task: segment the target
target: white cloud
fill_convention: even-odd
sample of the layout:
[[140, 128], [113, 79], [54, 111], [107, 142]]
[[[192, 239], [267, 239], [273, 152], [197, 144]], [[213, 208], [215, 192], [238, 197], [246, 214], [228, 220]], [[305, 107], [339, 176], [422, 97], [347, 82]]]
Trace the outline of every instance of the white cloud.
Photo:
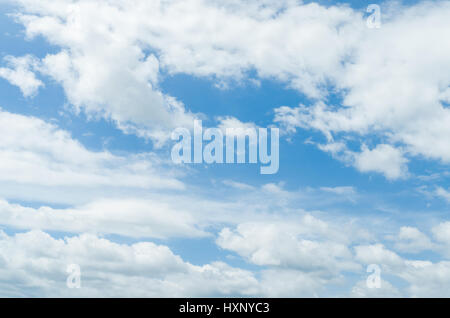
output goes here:
[[318, 273], [308, 273], [296, 270], [288, 269], [271, 269], [262, 271], [260, 281], [261, 295], [264, 297], [286, 297], [290, 298], [295, 297], [318, 297], [326, 288], [327, 284], [333, 283], [333, 279], [323, 277]]
[[351, 196], [355, 195], [357, 192], [354, 187], [350, 186], [340, 186], [338, 187], [321, 187], [320, 189], [323, 191], [333, 193], [338, 195]]
[[[381, 262], [386, 261], [392, 265], [384, 267], [385, 263], [378, 263], [382, 269], [380, 273], [381, 277], [381, 289], [370, 289], [365, 286], [365, 281], [358, 282], [352, 289], [351, 295], [357, 297], [446, 297], [450, 296], [448, 287], [450, 280], [450, 262], [446, 261], [442, 261], [435, 263], [428, 261], [402, 259], [394, 253], [381, 246], [374, 246], [368, 249], [368, 254], [372, 252], [376, 254], [368, 260], [369, 262], [376, 261]], [[392, 275], [402, 280], [405, 287], [400, 288], [399, 286], [394, 287], [391, 282], [382, 277], [392, 277]]]
[[435, 195], [436, 195], [444, 199], [448, 202], [450, 202], [450, 192], [441, 187], [438, 187], [435, 191]]
[[401, 227], [395, 244], [395, 248], [400, 251], [414, 253], [418, 253], [424, 250], [432, 250], [434, 246], [430, 239], [423, 233], [416, 228], [412, 227], [403, 226]]
[[445, 243], [449, 245], [450, 247], [450, 221], [445, 221], [447, 222], [442, 222], [438, 225], [432, 228], [432, 231], [434, 236], [438, 242]]
[[[156, 159], [151, 153], [136, 154], [125, 156], [114, 155], [107, 151], [96, 152], [88, 150], [76, 140], [72, 138], [68, 132], [60, 129], [56, 126], [37, 118], [0, 111], [0, 155], [2, 163], [0, 167], [0, 181], [3, 185], [0, 194], [4, 196], [11, 196], [17, 199], [34, 200], [32, 191], [38, 191], [46, 188], [51, 189], [65, 188], [69, 193], [68, 188], [76, 189], [83, 188], [86, 193], [96, 188], [104, 190], [108, 188], [159, 189], [184, 189], [184, 184], [172, 175], [169, 168], [165, 173]], [[19, 185], [23, 187], [21, 191], [17, 189]]]
[[[217, 246], [236, 253], [261, 269], [250, 272], [218, 262], [197, 266], [192, 265], [175, 256], [167, 247], [148, 242], [142, 242], [131, 245], [119, 244], [98, 237], [96, 233], [113, 233], [134, 237], [144, 236], [171, 237], [178, 234], [188, 236], [201, 233], [189, 227], [190, 219], [180, 212], [146, 210], [148, 205], [139, 206], [136, 202], [112, 202], [96, 203], [76, 209], [57, 210], [48, 208], [32, 209], [1, 202], [1, 220], [24, 229], [40, 229], [79, 232], [90, 232], [62, 240], [53, 238], [39, 230], [13, 235], [0, 234], [0, 289], [3, 296], [52, 296], [56, 294], [66, 296], [153, 296], [172, 297], [231, 296], [307, 297], [334, 295], [333, 288], [340, 288], [338, 294], [362, 297], [415, 296], [446, 295], [445, 287], [449, 279], [447, 262], [412, 261], [403, 258], [380, 243], [367, 245], [355, 245], [367, 239], [360, 235], [361, 228], [352, 224], [326, 222], [310, 215], [277, 222], [269, 219], [238, 224], [235, 229], [223, 228], [217, 238]], [[365, 269], [368, 264], [379, 264], [382, 269], [382, 290], [367, 290], [361, 282], [352, 287], [345, 273], [351, 272], [355, 275], [367, 276]], [[76, 263], [82, 267], [82, 289], [70, 290], [65, 287], [66, 265]], [[403, 287], [394, 287], [386, 279], [393, 276], [398, 277], [408, 283]], [[400, 236], [404, 239], [418, 238], [418, 232], [402, 228]], [[437, 234], [446, 231], [442, 227], [434, 230]], [[442, 242], [446, 237], [438, 237]]]
[[422, 251], [433, 251], [441, 255], [445, 258], [448, 258], [450, 254], [450, 221], [443, 221], [431, 228], [432, 237], [429, 237], [416, 228], [404, 226], [400, 228], [399, 234], [393, 238], [395, 244], [394, 246], [396, 250], [409, 253], [419, 253]]
[[22, 93], [26, 97], [31, 97], [35, 95], [38, 91], [40, 87], [44, 86], [44, 83], [35, 77], [34, 68], [38, 65], [38, 60], [30, 55], [27, 55], [22, 57], [18, 57], [8, 56], [4, 58], [8, 66], [7, 68], [4, 67], [0, 68], [0, 76], [8, 81], [13, 85], [19, 87]]
[[[449, 293], [448, 286], [450, 282], [450, 263], [446, 261], [442, 261], [435, 263], [429, 261], [413, 260], [404, 259], [395, 253], [387, 249], [381, 244], [375, 244], [375, 245], [355, 247], [356, 253], [356, 259], [366, 264], [378, 264], [381, 268], [381, 278], [387, 274], [403, 279], [407, 286], [401, 292], [402, 295], [412, 297], [448, 297]], [[397, 292], [391, 285], [384, 282], [387, 289], [385, 292], [383, 289], [379, 292], [370, 292], [368, 293], [357, 286], [353, 291], [362, 296], [376, 297], [380, 296], [384, 297], [395, 296]]]
[[[248, 136], [248, 142], [244, 139], [245, 143], [248, 143], [256, 150], [258, 146], [258, 126], [251, 122], [243, 122], [236, 118], [231, 116], [226, 116], [222, 117], [217, 117], [216, 119], [218, 122], [218, 127], [222, 132], [223, 136], [234, 136], [238, 138], [245, 138]], [[237, 155], [245, 155], [246, 153], [245, 149], [241, 149], [238, 147], [236, 151]]]
[[365, 237], [361, 236], [360, 229], [351, 224], [325, 221], [309, 214], [299, 217], [294, 217], [289, 220], [277, 218], [271, 220], [251, 221], [238, 224], [234, 229], [227, 227], [222, 229], [218, 236], [216, 243], [223, 249], [234, 252], [252, 264], [260, 266], [260, 283], [263, 296], [280, 297], [315, 297], [327, 295], [328, 289], [333, 287], [345, 289], [349, 287], [343, 274], [347, 272], [360, 273], [365, 270], [355, 259], [351, 247], [353, 241], [364, 241]]
[[[251, 263], [262, 267], [261, 284], [269, 295], [285, 297], [309, 297], [326, 295], [330, 288], [340, 286], [342, 292], [332, 293], [332, 295], [359, 297], [431, 297], [435, 296], [442, 297], [448, 294], [449, 268], [448, 262], [442, 261], [436, 263], [405, 258], [392, 251], [376, 239], [374, 244], [358, 244], [365, 239], [355, 233], [355, 229], [317, 219], [311, 216], [306, 216], [302, 219], [292, 220], [288, 222], [251, 222], [239, 224], [235, 229], [225, 228], [220, 233], [216, 243], [222, 248], [235, 252]], [[442, 252], [424, 234], [413, 228], [402, 227], [398, 241], [408, 247], [408, 252], [417, 252], [420, 247]], [[370, 263], [380, 265], [381, 288], [368, 288], [365, 281], [369, 274], [365, 270]], [[351, 286], [343, 274], [350, 271], [364, 279]], [[414, 244], [410, 240], [421, 241], [415, 250], [410, 249]], [[393, 277], [404, 282], [393, 285], [392, 281]], [[445, 230], [443, 226], [433, 231], [437, 233]], [[337, 237], [336, 230], [341, 233]], [[446, 240], [445, 236], [440, 239]]]
[[404, 264], [404, 260], [400, 256], [393, 252], [387, 249], [383, 244], [377, 243], [378, 244], [366, 245], [359, 245], [354, 248], [356, 253], [355, 258], [359, 261], [366, 265], [373, 264], [378, 264], [388, 268], [391, 270], [402, 267]]
[[450, 297], [450, 291], [448, 287], [450, 284], [450, 262], [446, 261], [442, 261], [437, 263], [433, 263], [428, 261], [409, 261], [406, 268], [401, 272], [398, 275], [404, 279], [409, 283], [407, 290], [408, 294], [412, 297]]
[[[443, 39], [450, 37], [450, 24], [447, 19], [450, 9], [449, 3], [445, 1], [423, 2], [409, 7], [398, 7], [391, 13], [384, 7], [383, 23], [381, 29], [371, 29], [359, 30], [361, 37], [351, 44], [352, 49], [347, 58], [340, 60], [345, 64], [338, 74], [326, 74], [333, 83], [338, 92], [342, 93], [342, 101], [328, 101], [323, 99], [309, 107], [303, 106], [295, 108], [281, 107], [276, 110], [275, 121], [283, 124], [287, 132], [294, 132], [297, 127], [319, 130], [325, 135], [330, 143], [337, 144], [346, 143], [346, 136], [354, 140], [355, 134], [360, 140], [369, 139], [374, 135], [380, 136], [394, 149], [394, 144], [401, 143], [406, 153], [411, 156], [421, 156], [447, 163], [450, 159], [450, 129], [450, 109], [442, 103], [446, 101], [450, 82], [449, 72], [450, 66], [447, 56], [450, 52], [450, 46]], [[386, 171], [377, 170], [392, 178], [401, 177], [404, 163], [397, 161], [396, 168], [390, 168]]]
[[221, 129], [224, 134], [225, 134], [227, 129], [238, 129], [243, 131], [241, 132], [245, 132], [245, 130], [250, 129], [256, 129], [257, 127], [254, 123], [248, 122], [245, 123], [234, 117], [228, 116], [224, 116], [226, 117], [218, 117], [217, 120], [219, 123], [218, 128]]
[[402, 151], [397, 148], [384, 144], [380, 144], [371, 150], [364, 146], [361, 153], [354, 154], [354, 164], [357, 169], [362, 172], [378, 172], [384, 174], [387, 179], [396, 179], [407, 176], [407, 159], [403, 157]]
[[[258, 283], [252, 273], [217, 262], [200, 266], [196, 266], [184, 261], [167, 247], [149, 242], [140, 242], [132, 245], [118, 244], [96, 236], [87, 234], [63, 239], [56, 239], [41, 231], [35, 231], [9, 236], [0, 231], [0, 296], [47, 297], [186, 297], [249, 295], [257, 292]], [[66, 269], [69, 264], [78, 264], [81, 269], [81, 289], [70, 289], [65, 286], [68, 275]]]
[[44, 206], [36, 209], [8, 203], [4, 200], [0, 201], [0, 208], [1, 224], [14, 228], [27, 230], [31, 229], [61, 231], [71, 233], [115, 234], [127, 237], [142, 238], [158, 238], [163, 239], [177, 237], [203, 237], [209, 235], [197, 227], [197, 221], [189, 210], [176, 209], [168, 204], [154, 200], [124, 199], [104, 199], [95, 201], [86, 205], [63, 209], [58, 209]]
[[307, 215], [300, 219], [289, 223], [281, 222], [252, 222], [239, 224], [234, 231], [227, 227], [221, 231], [216, 243], [222, 248], [233, 251], [257, 265], [264, 266], [273, 266], [283, 268], [288, 268], [305, 271], [332, 272], [343, 270], [354, 270], [360, 267], [351, 261], [352, 255], [345, 242], [341, 241], [343, 237], [336, 236], [336, 230], [322, 220]]
[[331, 154], [334, 158], [343, 162], [347, 165], [354, 166], [358, 171], [366, 173], [370, 172], [374, 172], [382, 174], [389, 180], [395, 180], [409, 177], [410, 175], [407, 164], [409, 160], [405, 156], [404, 151], [389, 144], [378, 144], [375, 148], [370, 149], [364, 144], [362, 144], [360, 152], [350, 151], [344, 142], [336, 142], [332, 141], [325, 144], [317, 144], [318, 148]]
[[365, 298], [383, 298], [402, 297], [401, 292], [388, 281], [382, 279], [381, 282], [380, 288], [368, 288], [367, 283], [365, 280], [357, 282], [353, 288], [352, 288], [350, 296], [352, 297]]
[[[42, 35], [52, 44], [61, 47], [61, 52], [43, 58], [41, 72], [51, 76], [62, 84], [71, 103], [80, 110], [113, 118], [123, 130], [152, 138], [161, 143], [168, 139], [164, 129], [191, 124], [193, 117], [180, 102], [162, 93], [158, 87], [161, 69], [172, 74], [181, 73], [215, 78], [219, 81], [246, 79], [248, 70], [256, 70], [258, 78], [274, 78], [299, 90], [319, 102], [311, 107], [302, 107], [289, 114], [289, 108], [279, 108], [277, 120], [285, 123], [290, 132], [297, 127], [319, 129], [329, 138], [334, 134], [356, 134], [366, 137], [372, 134], [381, 134], [392, 148], [394, 143], [402, 143], [408, 155], [420, 155], [445, 162], [449, 161], [450, 110], [441, 103], [446, 102], [450, 85], [448, 56], [450, 48], [442, 39], [449, 38], [450, 26], [447, 18], [450, 7], [446, 1], [427, 2], [411, 6], [386, 8], [382, 27], [376, 30], [367, 28], [361, 13], [346, 6], [322, 6], [313, 3], [301, 4], [291, 1], [260, 3], [255, 1], [226, 4], [198, 0], [158, 2], [135, 1], [132, 5], [124, 1], [111, 2], [89, 1], [62, 1], [55, 5], [50, 1], [17, 0], [23, 9], [17, 20], [24, 24], [29, 37]], [[330, 85], [342, 95], [341, 107], [327, 107]], [[382, 171], [389, 177], [399, 177], [398, 171]]]
[[256, 189], [252, 186], [248, 184], [240, 182], [238, 182], [231, 180], [224, 180], [223, 183], [224, 184], [230, 187], [240, 190], [253, 190]]
[[178, 126], [191, 126], [194, 117], [186, 111], [183, 104], [175, 99], [162, 93], [159, 88], [159, 61], [153, 54], [147, 53], [146, 43], [141, 43], [132, 14], [123, 12], [120, 8], [103, 2], [83, 1], [76, 3], [61, 2], [56, 5], [46, 2], [37, 3], [25, 1], [23, 4], [31, 11], [40, 15], [17, 15], [17, 19], [26, 25], [28, 38], [41, 34], [51, 43], [61, 48], [60, 52], [48, 55], [43, 58], [39, 67], [40, 72], [54, 79], [62, 85], [70, 102], [74, 106], [76, 111], [85, 111], [88, 115], [101, 116], [114, 120], [120, 128], [126, 132], [153, 138], [158, 146], [170, 137], [168, 130]]

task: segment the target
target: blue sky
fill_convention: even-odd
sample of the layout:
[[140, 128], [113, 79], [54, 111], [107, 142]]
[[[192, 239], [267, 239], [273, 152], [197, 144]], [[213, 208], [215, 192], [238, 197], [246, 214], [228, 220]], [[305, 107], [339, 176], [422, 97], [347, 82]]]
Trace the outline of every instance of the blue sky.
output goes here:
[[[208, 296], [362, 297], [367, 296], [450, 296], [450, 220], [448, 216], [450, 189], [448, 166], [450, 159], [450, 100], [449, 25], [450, 5], [448, 1], [381, 2], [381, 28], [368, 29], [366, 7], [374, 1], [259, 1], [218, 3], [169, 1], [165, 12], [158, 1], [139, 1], [139, 9], [117, 2], [62, 1], [54, 7], [50, 1], [25, 0], [0, 2], [0, 105], [1, 109], [0, 176], [0, 262], [6, 262], [0, 273], [0, 296]], [[258, 165], [176, 165], [171, 162], [171, 132], [177, 127], [187, 127], [196, 119], [202, 119], [205, 127], [227, 127], [232, 124], [280, 128], [280, 170], [274, 175], [260, 175]], [[73, 263], [81, 265], [83, 287], [74, 290], [66, 286], [66, 266]], [[367, 288], [368, 264], [377, 264], [381, 269], [381, 288]]]

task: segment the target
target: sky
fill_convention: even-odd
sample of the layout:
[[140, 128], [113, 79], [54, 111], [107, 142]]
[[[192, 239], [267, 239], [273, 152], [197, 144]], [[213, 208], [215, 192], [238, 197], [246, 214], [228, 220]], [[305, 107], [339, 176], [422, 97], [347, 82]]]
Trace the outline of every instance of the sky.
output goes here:
[[[450, 1], [344, 1], [126, 0], [1, 0], [0, 5], [0, 297], [450, 297], [450, 40]], [[175, 164], [171, 159], [172, 133], [177, 127], [191, 129], [195, 120], [202, 120], [204, 128], [279, 128], [279, 171], [264, 176], [256, 164]], [[373, 28], [368, 22], [373, 16], [366, 8], [373, 3], [380, 7], [379, 28]], [[68, 283], [72, 263], [80, 269], [80, 289]], [[371, 263], [379, 268], [380, 285], [369, 285]]]

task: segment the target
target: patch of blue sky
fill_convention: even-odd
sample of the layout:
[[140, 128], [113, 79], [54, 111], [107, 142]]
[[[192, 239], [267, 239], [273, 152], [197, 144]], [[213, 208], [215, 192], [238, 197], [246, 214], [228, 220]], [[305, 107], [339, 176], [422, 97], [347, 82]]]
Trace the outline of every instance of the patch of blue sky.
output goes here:
[[25, 28], [20, 24], [15, 22], [14, 14], [18, 12], [15, 6], [5, 3], [0, 3], [0, 57], [2, 58], [7, 55], [20, 56], [28, 54], [32, 54], [39, 58], [43, 58], [50, 53], [55, 53], [59, 51], [59, 48], [48, 44], [42, 37], [38, 37], [31, 39], [26, 39]]

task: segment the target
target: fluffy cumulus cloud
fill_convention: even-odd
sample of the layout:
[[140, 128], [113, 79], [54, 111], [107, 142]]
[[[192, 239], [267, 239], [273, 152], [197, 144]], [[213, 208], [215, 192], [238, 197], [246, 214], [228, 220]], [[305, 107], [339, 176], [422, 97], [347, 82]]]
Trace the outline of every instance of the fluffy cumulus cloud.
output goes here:
[[392, 298], [397, 297], [401, 297], [402, 295], [397, 288], [387, 281], [383, 280], [380, 280], [380, 288], [369, 288], [366, 281], [363, 280], [358, 282], [351, 290], [351, 297], [364, 298], [368, 297], [371, 298], [376, 298], [378, 297], [383, 298], [387, 297]]
[[[327, 295], [326, 287], [344, 285], [347, 290], [342, 295], [356, 297], [417, 297], [448, 296], [449, 262], [445, 260], [434, 262], [404, 257], [382, 243], [370, 243], [371, 238], [365, 237], [342, 224], [326, 222], [311, 216], [306, 216], [302, 219], [288, 223], [264, 222], [242, 223], [234, 229], [226, 228], [221, 231], [217, 240], [218, 245], [243, 257], [251, 263], [265, 268], [260, 275], [264, 294], [275, 296], [311, 296]], [[423, 250], [432, 250], [445, 256], [448, 251], [448, 241], [446, 237], [448, 233], [447, 222], [431, 228], [435, 235], [434, 241], [415, 228], [401, 227], [394, 249], [411, 253], [418, 253]], [[366, 282], [370, 273], [364, 274], [371, 264], [379, 266], [380, 284], [377, 289]], [[351, 286], [344, 278], [344, 274], [350, 272], [363, 279]], [[391, 281], [392, 277], [403, 282], [404, 287], [400, 288]]]
[[261, 274], [261, 282], [265, 286], [264, 291], [266, 295], [271, 296], [298, 297], [303, 296], [312, 297], [320, 295], [326, 295], [326, 288], [330, 286], [338, 286], [344, 284], [343, 274], [347, 272], [360, 273], [364, 271], [360, 263], [356, 260], [351, 246], [353, 241], [366, 241], [366, 237], [350, 224], [339, 224], [325, 221], [308, 214], [300, 218], [295, 218], [288, 222], [273, 221], [251, 222], [241, 223], [235, 228], [226, 228], [221, 231], [217, 239], [217, 244], [224, 249], [234, 252], [251, 263], [265, 268]]
[[[449, 72], [450, 67], [448, 57], [450, 48], [445, 40], [450, 34], [450, 25], [447, 18], [450, 11], [449, 3], [444, 1], [422, 3], [412, 7], [396, 7], [383, 16], [383, 23], [380, 29], [365, 29], [356, 43], [352, 43], [351, 55], [340, 61], [345, 64], [338, 74], [330, 77], [340, 97], [336, 99], [330, 98], [320, 100], [310, 106], [301, 106], [297, 108], [281, 107], [276, 112], [276, 121], [284, 125], [287, 132], [292, 132], [298, 127], [321, 131], [327, 138], [328, 143], [344, 143], [339, 152], [342, 159], [353, 163], [361, 170], [378, 170], [390, 178], [404, 177], [405, 160], [402, 155], [425, 157], [447, 164], [450, 159], [449, 129], [450, 117], [447, 96], [450, 83]], [[357, 135], [369, 139], [374, 135], [389, 145], [379, 144], [377, 153], [385, 158], [394, 156], [393, 160], [386, 168], [361, 164], [360, 160], [353, 161], [351, 157], [343, 155], [347, 149], [344, 138]], [[358, 157], [366, 157], [367, 148]]]
[[[321, 286], [321, 279], [308, 274], [290, 270], [267, 270], [257, 276], [252, 272], [233, 267], [219, 261], [200, 266], [192, 265], [173, 253], [168, 247], [148, 242], [142, 242], [131, 245], [119, 244], [97, 236], [86, 234], [60, 239], [56, 239], [42, 231], [32, 231], [11, 236], [0, 231], [0, 262], [2, 266], [0, 270], [0, 296], [93, 297], [124, 297], [177, 297], [244, 296], [275, 296], [310, 295], [311, 291]], [[72, 264], [79, 265], [81, 288], [68, 288], [66, 284], [68, 277], [67, 269]]]
[[403, 156], [402, 151], [390, 145], [380, 144], [371, 150], [364, 146], [361, 153], [355, 154], [354, 164], [357, 169], [363, 172], [368, 172], [372, 171], [382, 173], [389, 179], [397, 179], [407, 175], [407, 167], [406, 165], [407, 161]]
[[[0, 231], [0, 296], [67, 297], [115, 297], [119, 296], [138, 297], [164, 297], [185, 296], [197, 297], [213, 295], [224, 296], [232, 294], [245, 295], [254, 294], [257, 290], [257, 281], [252, 273], [217, 262], [201, 266], [196, 266], [184, 261], [167, 247], [149, 242], [142, 242], [131, 245], [119, 244], [97, 236], [86, 234], [63, 239], [56, 239], [41, 231], [32, 231], [11, 236]], [[66, 286], [68, 265], [77, 264], [81, 270], [81, 289], [71, 289]]]
[[22, 93], [26, 97], [30, 97], [37, 94], [39, 88], [45, 85], [41, 80], [36, 78], [33, 68], [37, 67], [38, 60], [30, 55], [20, 57], [7, 56], [4, 59], [8, 67], [0, 67], [0, 76], [8, 81], [13, 85], [19, 87]]
[[398, 275], [410, 284], [407, 288], [408, 295], [412, 297], [450, 297], [450, 293], [448, 287], [450, 283], [450, 262], [446, 261], [442, 261], [438, 263], [433, 263], [429, 261], [411, 261], [406, 263], [404, 270]]
[[240, 224], [234, 232], [228, 228], [223, 229], [220, 233], [217, 243], [223, 248], [234, 251], [254, 264], [297, 268], [305, 270], [331, 270], [354, 269], [358, 267], [350, 262], [351, 255], [346, 243], [338, 241], [348, 238], [332, 228], [325, 222], [308, 215], [291, 224], [287, 223], [248, 223]]
[[423, 250], [428, 250], [433, 249], [433, 244], [429, 238], [417, 228], [411, 227], [404, 226], [406, 227], [401, 227], [398, 235], [398, 239], [395, 246], [397, 250], [413, 253], [417, 253]]
[[438, 187], [435, 191], [435, 195], [436, 195], [442, 198], [448, 202], [450, 202], [450, 191], [448, 191], [445, 189], [441, 187]]
[[354, 261], [352, 252], [348, 245], [350, 240], [345, 234], [336, 230], [333, 225], [329, 224], [310, 215], [290, 222], [251, 222], [239, 224], [235, 229], [225, 228], [219, 233], [217, 244], [224, 249], [234, 252], [251, 263], [265, 268], [261, 274], [262, 283], [265, 287], [264, 292], [266, 296], [298, 297], [303, 296], [312, 297], [323, 293], [327, 286], [339, 283], [342, 279], [342, 273], [346, 271], [358, 272], [362, 271], [361, 265]]

